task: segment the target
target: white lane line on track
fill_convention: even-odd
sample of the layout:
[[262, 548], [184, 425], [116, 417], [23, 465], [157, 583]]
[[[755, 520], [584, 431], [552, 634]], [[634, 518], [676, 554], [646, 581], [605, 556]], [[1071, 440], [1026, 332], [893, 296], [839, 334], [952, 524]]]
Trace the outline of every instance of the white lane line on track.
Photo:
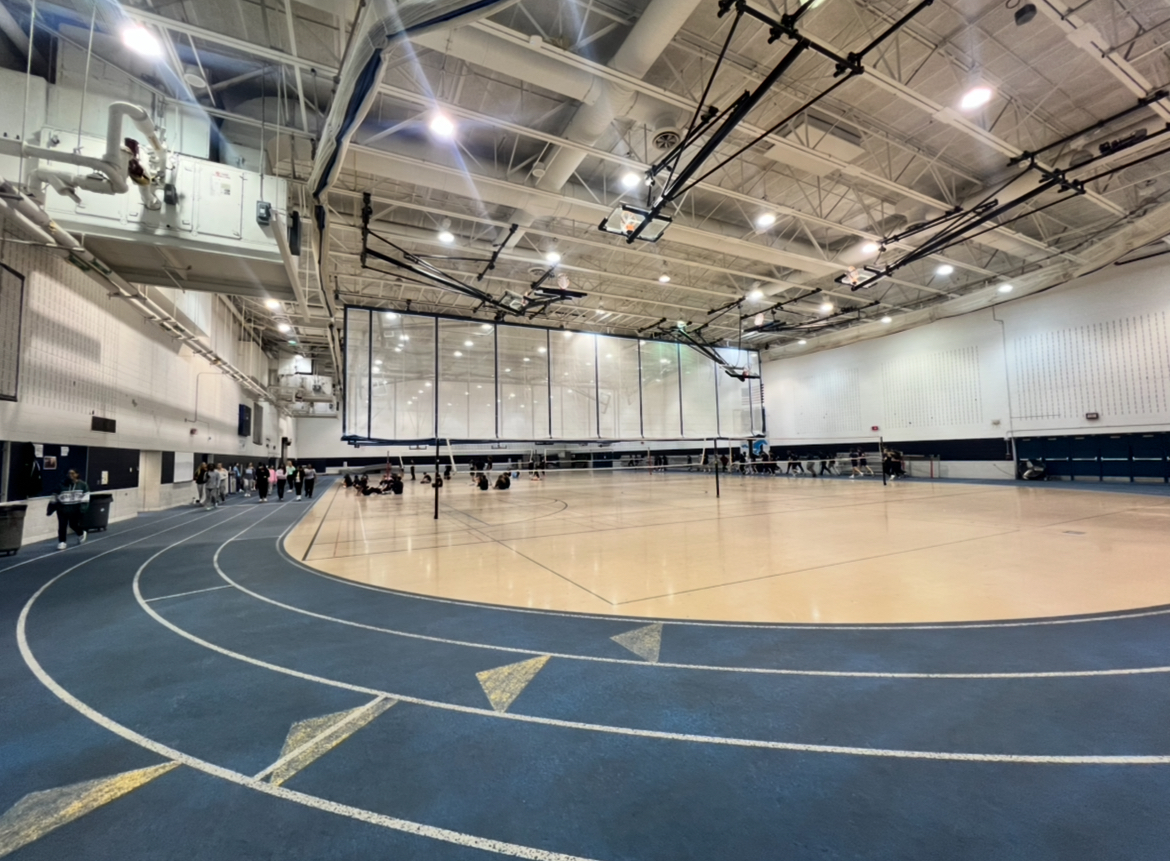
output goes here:
[[226, 584], [222, 586], [218, 586], [178, 593], [146, 599], [147, 603], [194, 595], [229, 588]]
[[[57, 575], [42, 585], [23, 607], [17, 623], [17, 641], [23, 659], [36, 678], [62, 701], [103, 728], [166, 759], [180, 763], [202, 772], [265, 794], [344, 817], [406, 833], [503, 855], [537, 861], [591, 861], [589, 859], [477, 836], [385, 815], [320, 798], [256, 779], [187, 754], [142, 735], [102, 714], [71, 694], [45, 671], [32, 652], [27, 639], [27, 619], [35, 601], [51, 586], [67, 574], [98, 556], [82, 561]], [[140, 575], [149, 563], [167, 551], [219, 525], [214, 525], [174, 543], [152, 555], [136, 572], [134, 586], [140, 604], [145, 607], [137, 588]], [[112, 553], [120, 547], [105, 552]]]
[[[621, 727], [503, 712], [430, 700], [339, 681], [296, 670], [239, 653], [198, 637], [164, 618], [143, 600], [139, 587], [141, 576], [147, 566], [165, 549], [143, 563], [135, 574], [133, 588], [140, 607], [160, 624], [189, 641], [230, 658], [289, 676], [341, 689], [452, 712], [546, 726], [632, 737], [795, 752], [922, 760], [1050, 765], [1096, 765], [1119, 766], [1170, 764], [1170, 755], [1049, 755], [1005, 754], [887, 749], [852, 746], [816, 744], [711, 736]], [[216, 549], [218, 554], [234, 535]], [[35, 594], [25, 609], [37, 598]]]
[[[108, 533], [100, 537], [87, 540], [87, 546], [91, 547], [94, 545], [110, 539], [119, 538], [131, 532], [166, 522], [189, 512], [190, 510], [146, 523], [123, 530], [119, 530], [112, 534]], [[26, 559], [0, 569], [0, 575], [18, 567], [47, 559], [58, 558], [59, 551], [54, 551]]]
[[359, 720], [382, 702], [387, 702], [387, 698], [379, 696], [362, 706], [351, 710], [349, 715], [341, 721], [328, 725], [324, 729], [284, 755], [253, 776], [253, 780], [262, 780], [289, 762], [299, 757], [305, 752], [314, 748], [322, 739], [335, 734], [344, 727]]
[[[1170, 666], [1100, 670], [1022, 672], [946, 673], [811, 670], [784, 668], [743, 667], [664, 662], [649, 663], [643, 660], [612, 658], [526, 649], [453, 639], [404, 631], [358, 622], [311, 611], [275, 600], [247, 588], [226, 574], [220, 564], [220, 554], [227, 545], [236, 541], [233, 536], [218, 547], [212, 559], [215, 570], [226, 584], [253, 598], [285, 610], [328, 622], [398, 637], [455, 646], [531, 656], [547, 656], [576, 661], [641, 667], [763, 675], [910, 680], [996, 680], [1100, 677], [1145, 675], [1170, 673]], [[666, 620], [665, 625], [675, 624]]]

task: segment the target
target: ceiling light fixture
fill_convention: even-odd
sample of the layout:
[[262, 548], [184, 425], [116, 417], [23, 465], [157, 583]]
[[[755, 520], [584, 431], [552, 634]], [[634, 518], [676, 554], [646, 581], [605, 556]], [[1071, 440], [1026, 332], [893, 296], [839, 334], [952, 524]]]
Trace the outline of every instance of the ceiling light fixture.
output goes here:
[[670, 283], [671, 279], [670, 275], [666, 273], [662, 273], [658, 278], [659, 283]]
[[448, 230], [441, 230], [437, 236], [440, 242], [446, 245], [450, 245], [454, 243], [456, 236]]
[[545, 260], [551, 264], [556, 264], [560, 262], [562, 258], [559, 252], [555, 249], [550, 249], [544, 253]]
[[764, 298], [764, 294], [762, 289], [756, 288], [751, 290], [748, 294], [747, 298], [752, 301], [760, 301]]
[[888, 324], [892, 323], [892, 318], [888, 315], [882, 317], [880, 321], [883, 324]]
[[267, 308], [271, 310], [275, 310], [281, 307], [281, 302], [278, 300], [269, 298], [264, 303]]
[[802, 346], [807, 344], [807, 340], [803, 339], [799, 339], [797, 343]]
[[474, 346], [474, 342], [470, 340], [466, 340], [464, 343], [465, 348], [466, 347], [470, 347]]
[[991, 100], [993, 93], [992, 88], [985, 86], [976, 86], [963, 95], [960, 101], [960, 109], [966, 111], [971, 111], [984, 106]]
[[436, 113], [432, 118], [429, 125], [431, 132], [439, 138], [447, 139], [451, 139], [455, 136], [456, 130], [455, 123], [443, 113]]
[[454, 356], [457, 357], [462, 357], [463, 353], [460, 351], [454, 351]]
[[631, 190], [638, 187], [642, 183], [642, 179], [640, 175], [630, 170], [621, 176], [621, 185], [628, 190]]
[[935, 271], [938, 276], [943, 277], [950, 276], [954, 271], [954, 267], [949, 264], [943, 264], [938, 266]]
[[834, 306], [832, 302], [826, 301], [820, 305], [819, 309], [822, 313], [827, 314], [833, 312]]
[[291, 331], [291, 325], [284, 323], [280, 323], [277, 327], [278, 331], [282, 333], [286, 333]]
[[861, 252], [868, 255], [876, 253], [881, 249], [878, 243], [870, 241], [863, 244], [861, 247]]
[[771, 212], [765, 212], [757, 216], [755, 223], [757, 228], [762, 229], [767, 229], [776, 223], [777, 219], [776, 215]]
[[151, 31], [139, 24], [132, 24], [121, 30], [121, 38], [124, 45], [131, 50], [142, 56], [155, 59], [163, 57], [163, 49], [160, 42]]
[[1001, 284], [998, 288], [998, 292], [1002, 294], [1007, 294], [1013, 291], [1014, 287], [1010, 284]]

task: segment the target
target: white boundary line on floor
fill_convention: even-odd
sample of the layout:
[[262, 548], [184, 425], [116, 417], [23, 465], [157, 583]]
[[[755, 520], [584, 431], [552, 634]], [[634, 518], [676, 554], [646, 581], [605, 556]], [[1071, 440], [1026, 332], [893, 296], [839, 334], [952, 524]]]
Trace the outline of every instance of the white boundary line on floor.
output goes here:
[[[149, 564], [169, 548], [164, 548], [142, 564], [134, 575], [133, 590], [140, 607], [158, 623], [187, 640], [222, 655], [265, 669], [293, 677], [375, 697], [379, 696], [421, 706], [470, 715], [576, 730], [650, 739], [797, 752], [903, 759], [966, 762], [1052, 765], [1096, 765], [1119, 766], [1170, 764], [1170, 755], [1032, 755], [888, 749], [724, 737], [631, 728], [525, 715], [430, 700], [348, 683], [303, 672], [239, 653], [205, 640], [164, 618], [143, 600], [140, 589], [141, 576]], [[22, 614], [22, 620], [32, 603], [59, 575], [32, 597]], [[222, 544], [218, 550], [251, 528], [252, 524]]]
[[[220, 554], [227, 545], [235, 541], [233, 537], [217, 548], [212, 561], [216, 571], [226, 584], [255, 599], [285, 610], [332, 623], [404, 638], [455, 646], [531, 656], [545, 656], [577, 661], [654, 668], [755, 674], [759, 675], [928, 680], [994, 680], [1105, 677], [1170, 673], [1170, 666], [1070, 671], [954, 673], [804, 670], [785, 668], [742, 667], [647, 661], [534, 650], [453, 639], [404, 631], [358, 622], [311, 611], [281, 602], [258, 593], [242, 585], [226, 574], [220, 564]], [[674, 622], [663, 619], [664, 633]]]
[[[135, 531], [169, 521], [183, 515], [183, 511], [149, 523], [144, 523], [124, 530], [120, 530], [112, 534], [108, 533], [96, 538], [88, 539], [86, 543], [91, 546], [106, 540], [118, 538]], [[49, 552], [20, 561], [0, 569], [0, 574], [31, 563], [57, 557], [58, 551]], [[42, 539], [42, 541], [49, 541], [52, 539]], [[42, 543], [38, 541], [33, 543]]]
[[218, 586], [167, 595], [146, 599], [147, 603], [194, 595], [229, 588], [229, 586]]
[[[214, 764], [182, 752], [140, 734], [102, 714], [71, 694], [53, 679], [38, 662], [27, 641], [27, 620], [34, 603], [48, 588], [70, 572], [92, 560], [96, 555], [65, 570], [42, 585], [23, 607], [18, 620], [16, 633], [19, 649], [26, 664], [39, 681], [62, 701], [101, 727], [164, 758], [238, 785], [278, 798], [359, 821], [419, 836], [504, 855], [536, 861], [590, 861], [580, 857], [477, 836], [385, 815], [320, 798], [266, 782]], [[154, 554], [137, 571], [134, 584], [139, 603], [146, 607], [138, 590], [138, 579], [147, 565], [165, 552], [220, 525], [221, 522], [171, 544]]]
[[[278, 553], [291, 564], [321, 579], [341, 585], [406, 599], [510, 613], [639, 624], [659, 623], [692, 627], [768, 630], [829, 631], [966, 630], [1058, 626], [1138, 619], [1157, 616], [1170, 615], [1170, 607], [1121, 611], [1098, 615], [1085, 615], [1061, 618], [1013, 621], [898, 624], [745, 623], [678, 619], [659, 617], [596, 614], [526, 608], [440, 597], [370, 585], [325, 572], [295, 558], [284, 549], [283, 541], [288, 531], [295, 527], [294, 522], [277, 541]], [[1084, 491], [1097, 493], [1105, 491]]]

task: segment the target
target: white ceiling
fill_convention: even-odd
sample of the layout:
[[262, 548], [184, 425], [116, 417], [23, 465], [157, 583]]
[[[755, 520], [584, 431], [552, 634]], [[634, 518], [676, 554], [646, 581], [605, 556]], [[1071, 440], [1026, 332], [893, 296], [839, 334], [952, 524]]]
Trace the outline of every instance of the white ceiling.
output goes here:
[[[518, 0], [485, 20], [393, 48], [388, 72], [328, 200], [333, 227], [324, 258], [325, 285], [305, 266], [310, 316], [294, 318], [301, 343], [325, 357], [331, 310], [321, 290], [341, 304], [469, 313], [473, 300], [362, 270], [358, 226], [361, 192], [373, 193], [377, 230], [414, 253], [483, 258], [513, 222], [521, 236], [482, 285], [492, 293], [526, 288], [553, 244], [562, 256], [561, 270], [587, 298], [552, 308], [540, 323], [630, 334], [664, 319], [699, 325], [713, 310], [760, 288], [768, 297], [721, 316], [705, 333], [736, 344], [758, 310], [787, 301], [775, 319], [803, 325], [823, 318], [826, 295], [835, 306], [830, 327], [865, 335], [887, 331], [878, 320], [963, 301], [1005, 280], [1073, 270], [1101, 241], [1127, 229], [1170, 195], [1169, 154], [1088, 185], [1086, 194], [1016, 220], [905, 269], [870, 290], [852, 292], [832, 281], [848, 264], [874, 260], [860, 246], [947, 208], [984, 197], [1015, 175], [1008, 158], [1061, 139], [1136, 103], [1137, 97], [1167, 84], [1170, 9], [1161, 0], [1091, 0], [1074, 11], [1038, 0], [1039, 15], [1022, 27], [1002, 0], [937, 0], [865, 58], [866, 74], [846, 83], [816, 107], [817, 119], [857, 137], [861, 152], [850, 161], [825, 159], [793, 137], [772, 136], [705, 180], [682, 200], [661, 243], [629, 245], [598, 230], [600, 219], [620, 200], [633, 200], [618, 181], [631, 167], [641, 170], [661, 155], [651, 141], [661, 127], [686, 127], [732, 20], [718, 15], [718, 0], [698, 0], [692, 13], [642, 76], [632, 77], [608, 66], [649, 4], [643, 0]], [[357, 4], [324, 0], [149, 0], [123, 8], [170, 41], [169, 63], [201, 66], [210, 88], [170, 95], [199, 101], [237, 144], [258, 146], [262, 113], [271, 167], [292, 181], [294, 205], [310, 212], [303, 185]], [[799, 28], [843, 54], [860, 49], [910, 7], [886, 0], [823, 0], [805, 14]], [[721, 148], [728, 154], [835, 81], [831, 62], [806, 53]], [[744, 18], [710, 94], [718, 107], [762, 81], [789, 45], [770, 42], [763, 24]], [[590, 141], [576, 133], [580, 102], [564, 92], [584, 76], [622, 86], [634, 102]], [[1136, 122], [1156, 129], [1170, 114], [1146, 108], [1119, 123], [1044, 154], [1045, 165], [1063, 166], [1072, 153], [1117, 137]], [[39, 3], [47, 27], [90, 27], [90, 0]], [[579, 161], [564, 185], [550, 188], [537, 174], [566, 145]], [[449, 114], [459, 125], [455, 145], [435, 140], [426, 127], [435, 110]], [[962, 113], [959, 98], [974, 85], [990, 85], [995, 95], [983, 109]], [[809, 334], [792, 331], [745, 341], [781, 353]], [[758, 8], [776, 16], [796, 8], [776, 0], [752, 0]], [[445, 268], [470, 277], [482, 264], [450, 260]], [[509, 61], [471, 50], [486, 44], [507, 46]], [[436, 234], [447, 222], [457, 238], [455, 250], [440, 245]], [[764, 210], [778, 215], [772, 228], [757, 231], [753, 221]], [[96, 26], [114, 30], [118, 22], [100, 5]], [[948, 277], [935, 274], [942, 262], [955, 267]]]

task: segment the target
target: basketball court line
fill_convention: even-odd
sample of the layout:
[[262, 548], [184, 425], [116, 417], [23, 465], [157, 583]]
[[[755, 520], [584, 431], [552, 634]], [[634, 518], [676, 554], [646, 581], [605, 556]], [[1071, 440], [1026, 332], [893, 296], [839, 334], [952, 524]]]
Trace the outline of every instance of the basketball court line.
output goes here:
[[[508, 612], [572, 618], [649, 623], [661, 622], [696, 627], [834, 631], [883, 630], [950, 630], [1037, 627], [1132, 620], [1170, 614], [1170, 605], [1158, 604], [1124, 610], [1024, 620], [904, 623], [840, 624], [775, 622], [745, 622], [685, 619], [649, 616], [599, 615], [581, 611], [550, 610], [473, 601], [457, 598], [433, 596], [359, 582], [315, 568], [292, 557], [279, 541], [277, 549], [281, 556], [310, 574], [333, 583], [408, 599]], [[915, 498], [921, 500], [960, 497], [1001, 492], [1005, 488], [969, 483], [963, 486], [983, 488], [969, 493], [948, 493], [941, 497], [935, 494]], [[872, 505], [874, 500], [837, 505], [780, 510], [784, 513], [812, 511]], [[574, 531], [539, 537], [544, 538], [639, 528], [631, 526]], [[1066, 522], [1058, 521], [1050, 524], [1008, 531], [1000, 534], [1053, 528]], [[760, 516], [768, 511], [755, 511], [745, 514], [725, 515], [719, 519], [735, 519]], [[496, 542], [529, 540], [523, 537], [491, 540]], [[656, 525], [683, 525], [696, 521], [690, 519], [673, 523]], [[1122, 488], [1112, 492], [1118, 495], [1135, 495]], [[1137, 510], [1127, 507], [1118, 511]], [[629, 603], [651, 599], [641, 598]], [[1118, 512], [1105, 512], [1102, 516]], [[897, 501], [912, 501], [904, 498]]]
[[[219, 561], [222, 549], [237, 539], [232, 538], [219, 547], [213, 557], [213, 567], [226, 584], [255, 599], [294, 613], [336, 624], [393, 636], [448, 645], [530, 656], [544, 656], [593, 663], [712, 672], [722, 672], [761, 675], [848, 678], [931, 680], [1003, 680], [1124, 676], [1170, 673], [1170, 666], [1147, 667], [1094, 670], [1012, 672], [950, 673], [808, 670], [784, 668], [750, 667], [663, 662], [649, 663], [645, 661], [520, 648], [409, 632], [340, 618], [290, 605], [256, 592], [234, 580], [224, 571]], [[625, 617], [600, 617], [612, 622], [630, 621]], [[671, 620], [659, 620], [667, 628], [675, 623]]]

